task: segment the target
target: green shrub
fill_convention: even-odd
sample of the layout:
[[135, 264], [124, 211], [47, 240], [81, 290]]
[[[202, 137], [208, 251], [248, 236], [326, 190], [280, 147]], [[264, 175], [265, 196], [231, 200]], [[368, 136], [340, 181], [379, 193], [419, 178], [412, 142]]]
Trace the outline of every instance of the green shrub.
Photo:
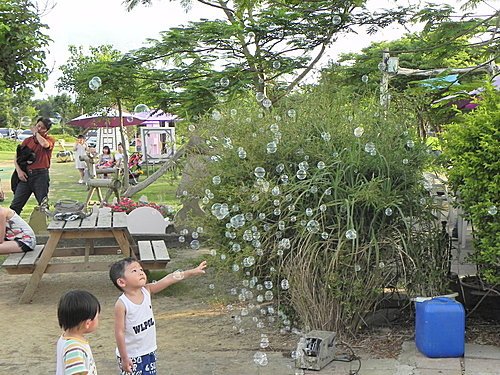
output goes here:
[[[429, 194], [422, 186], [422, 172], [429, 157], [426, 146], [416, 136], [412, 114], [396, 109], [382, 117], [376, 98], [357, 98], [345, 93], [335, 94], [332, 87], [320, 86], [296, 99], [292, 97], [277, 108], [267, 111], [256, 105], [254, 100], [240, 100], [237, 107], [228, 105], [215, 111], [198, 125], [198, 133], [206, 139], [208, 161], [199, 169], [204, 172], [192, 175], [193, 183], [189, 194], [199, 197], [207, 214], [204, 226], [218, 261], [229, 269], [242, 274], [244, 288], [239, 291], [240, 300], [259, 303], [275, 301], [283, 311], [292, 312], [301, 323], [312, 328], [356, 332], [368, 312], [374, 308], [384, 287], [404, 286], [412, 295], [438, 293], [446, 289], [447, 262], [442, 262], [446, 252], [441, 239], [440, 226], [430, 212]], [[281, 314], [284, 325], [290, 326], [289, 315]]]
[[449, 182], [457, 197], [457, 205], [463, 208], [467, 219], [473, 223], [474, 247], [473, 258], [477, 265], [480, 275], [485, 281], [494, 285], [500, 284], [500, 215], [497, 211], [500, 204], [500, 93], [490, 87], [487, 91], [483, 93], [478, 107], [469, 113], [457, 115], [456, 121], [446, 127], [444, 136], [445, 144], [443, 156], [449, 159], [451, 166], [448, 170]]

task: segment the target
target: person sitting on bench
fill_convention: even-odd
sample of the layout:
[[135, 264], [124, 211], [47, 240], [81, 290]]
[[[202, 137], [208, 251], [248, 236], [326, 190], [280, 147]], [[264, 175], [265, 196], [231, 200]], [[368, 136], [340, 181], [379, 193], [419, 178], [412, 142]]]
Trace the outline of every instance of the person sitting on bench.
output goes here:
[[9, 208], [0, 207], [0, 254], [18, 253], [32, 251], [36, 245], [36, 238], [33, 230], [16, 212]]

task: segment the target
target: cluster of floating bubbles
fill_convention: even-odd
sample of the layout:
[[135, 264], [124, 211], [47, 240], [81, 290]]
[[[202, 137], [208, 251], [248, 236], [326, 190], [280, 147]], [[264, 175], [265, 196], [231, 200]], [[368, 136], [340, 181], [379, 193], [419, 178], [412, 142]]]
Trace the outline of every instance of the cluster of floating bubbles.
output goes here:
[[[246, 332], [241, 323], [248, 318], [260, 329], [280, 319], [283, 325], [283, 332], [293, 331], [290, 319], [280, 311], [275, 311], [273, 306], [262, 305], [276, 300], [276, 296], [291, 289], [290, 281], [271, 266], [267, 276], [252, 276], [252, 269], [268, 251], [280, 260], [293, 245], [293, 237], [289, 231], [298, 228], [319, 241], [335, 241], [337, 234], [324, 224], [324, 218], [328, 217], [329, 211], [334, 209], [325, 197], [333, 195], [331, 187], [324, 188], [314, 180], [314, 176], [331, 165], [327, 155], [342, 161], [339, 152], [344, 153], [339, 147], [336, 151], [332, 145], [332, 135], [325, 130], [313, 137], [320, 137], [324, 147], [330, 147], [322, 160], [307, 154], [307, 148], [296, 150], [293, 154], [302, 158], [297, 161], [278, 163], [274, 166], [266, 163], [250, 165], [249, 152], [253, 146], [245, 144], [240, 146], [227, 137], [210, 137], [206, 144], [213, 150], [220, 146], [223, 151], [214, 151], [210, 159], [217, 163], [228, 155], [233, 158], [238, 157], [243, 165], [249, 165], [249, 174], [253, 174], [251, 181], [241, 188], [255, 207], [262, 207], [252, 212], [245, 212], [233, 198], [214, 198], [214, 193], [207, 188], [201, 201], [224, 228], [223, 234], [227, 240], [221, 248], [209, 252], [212, 257], [226, 263], [230, 270], [243, 276], [242, 285], [231, 288], [230, 292], [242, 305], [227, 305], [227, 311], [235, 311], [233, 329], [241, 333]], [[286, 121], [294, 121], [298, 115], [294, 109], [289, 109], [280, 116], [261, 109], [257, 117], [269, 119], [268, 125], [254, 128], [252, 136], [259, 139], [268, 134], [273, 138], [263, 142], [261, 152], [267, 155], [266, 160], [273, 160], [275, 154], [285, 146], [281, 139], [281, 132], [286, 133]], [[304, 191], [307, 196], [320, 200], [317, 205], [300, 206], [295, 196], [287, 192], [287, 184], [293, 180], [304, 185]], [[251, 116], [232, 108], [228, 114], [228, 121], [255, 122]], [[349, 246], [354, 246], [359, 235], [354, 227], [348, 227], [342, 236]], [[268, 357], [264, 351], [258, 351], [254, 355], [254, 363], [260, 366], [268, 366]], [[366, 130], [349, 115], [354, 137], [361, 138]], [[215, 192], [227, 181], [220, 172], [210, 177]], [[363, 142], [365, 152], [373, 156], [378, 154], [374, 141]], [[265, 107], [270, 108], [273, 104], [261, 91], [254, 97]], [[264, 350], [270, 346], [269, 338], [262, 333], [259, 346]], [[408, 150], [416, 145], [406, 134], [402, 141]], [[224, 117], [218, 109], [211, 112], [212, 120], [219, 121]], [[383, 209], [387, 221], [394, 213], [390, 206]], [[199, 242], [192, 233], [190, 248], [199, 248]], [[356, 272], [361, 272], [362, 266], [358, 263], [349, 265]], [[275, 238], [274, 246], [268, 246], [269, 233]], [[219, 83], [223, 88], [231, 82], [222, 78]], [[378, 268], [384, 268], [385, 264], [379, 261]], [[348, 206], [341, 206], [346, 214]], [[209, 288], [214, 289], [215, 285], [210, 283]], [[268, 201], [270, 207], [263, 208]]]

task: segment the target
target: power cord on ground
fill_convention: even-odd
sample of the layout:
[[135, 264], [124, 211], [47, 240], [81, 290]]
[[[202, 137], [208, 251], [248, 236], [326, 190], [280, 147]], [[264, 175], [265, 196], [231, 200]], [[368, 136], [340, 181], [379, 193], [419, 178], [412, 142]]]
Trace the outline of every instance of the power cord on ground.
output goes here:
[[358, 375], [361, 368], [361, 358], [355, 354], [355, 353], [351, 346], [345, 342], [341, 341], [342, 342], [335, 344], [338, 346], [342, 346], [348, 349], [350, 353], [338, 355], [339, 356], [334, 357], [333, 361], [344, 362], [350, 362], [357, 361], [358, 363], [358, 367], [355, 371], [351, 369], [348, 374], [349, 375]]

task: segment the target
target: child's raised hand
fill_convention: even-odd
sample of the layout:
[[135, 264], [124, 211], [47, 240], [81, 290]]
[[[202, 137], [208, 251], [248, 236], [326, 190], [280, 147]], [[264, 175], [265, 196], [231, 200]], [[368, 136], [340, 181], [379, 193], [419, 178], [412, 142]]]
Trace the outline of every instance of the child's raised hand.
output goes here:
[[199, 266], [193, 269], [194, 273], [194, 275], [198, 275], [205, 274], [205, 270], [207, 266], [207, 262], [206, 261], [202, 261], [199, 265]]

